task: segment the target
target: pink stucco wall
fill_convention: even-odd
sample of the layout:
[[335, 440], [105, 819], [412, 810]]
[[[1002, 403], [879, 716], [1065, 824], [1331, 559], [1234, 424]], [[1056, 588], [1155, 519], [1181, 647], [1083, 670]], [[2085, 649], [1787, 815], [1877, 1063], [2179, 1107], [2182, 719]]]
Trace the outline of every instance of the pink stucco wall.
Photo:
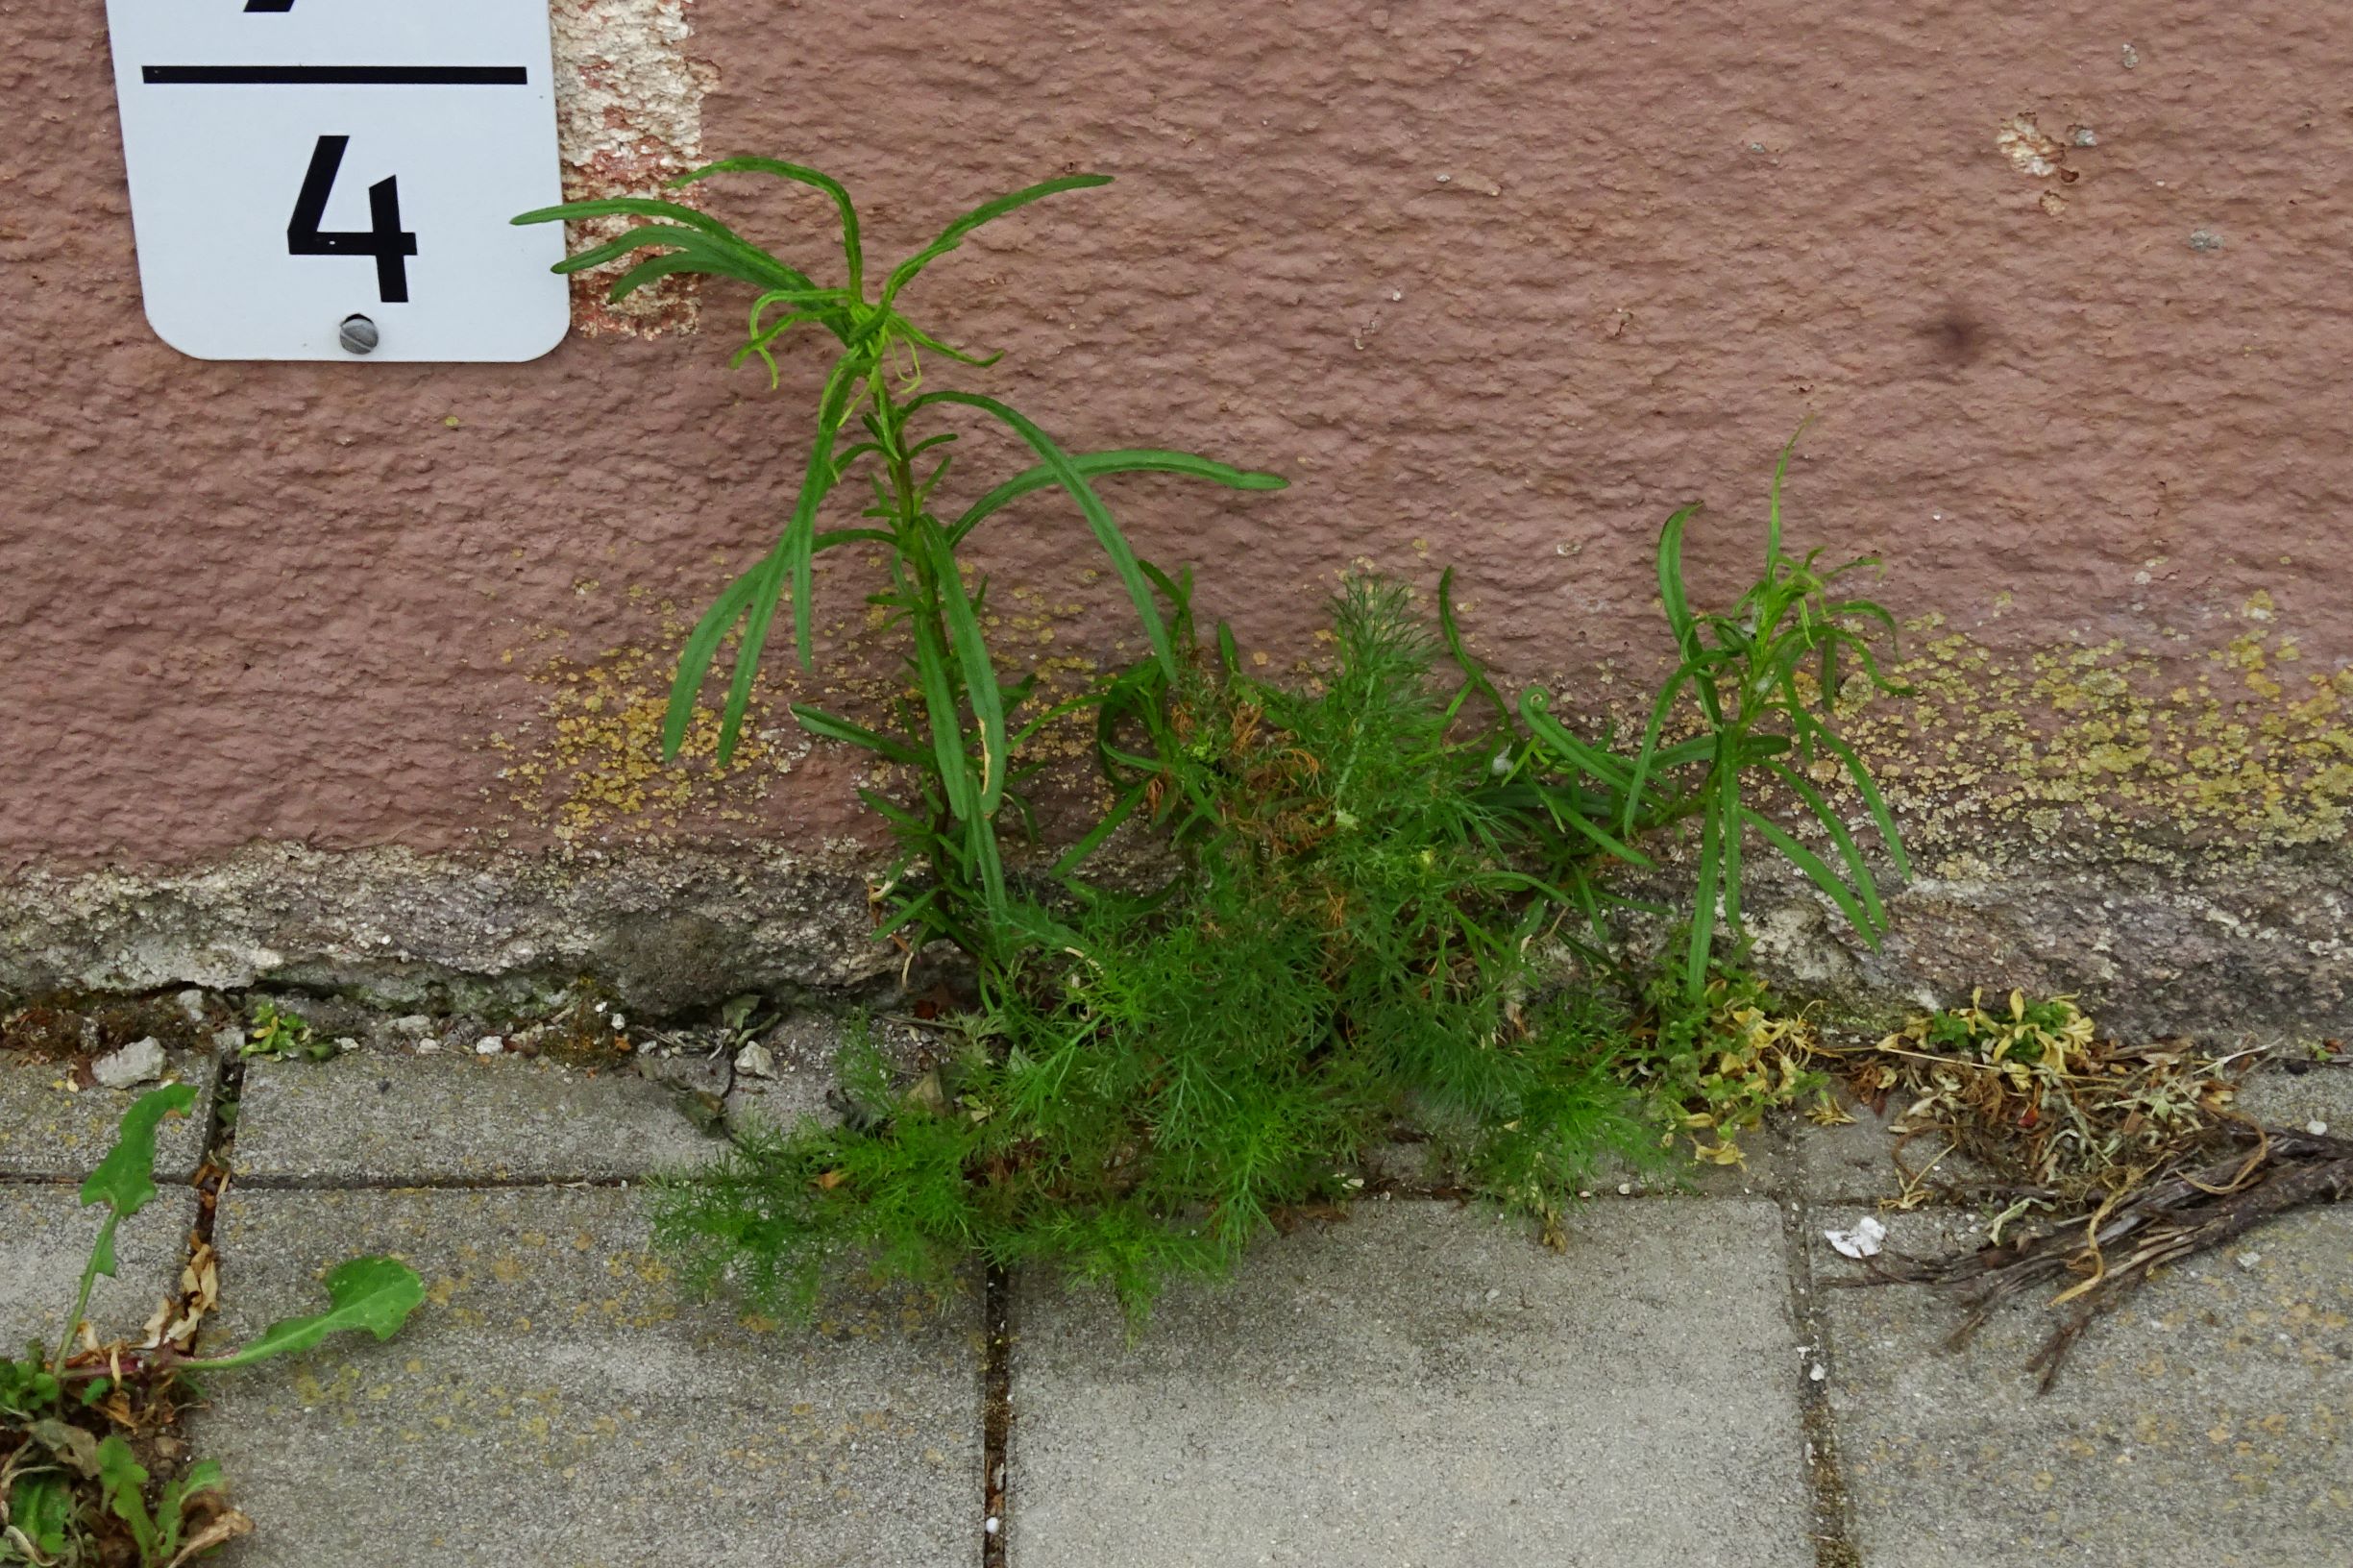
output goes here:
[[[2243, 681], [2250, 646], [2301, 757], [2284, 836], [2231, 803], [2196, 818], [2160, 747], [2118, 764], [2120, 801], [2008, 800], [1978, 766], [1986, 717], [1917, 715], [1889, 764], [1923, 819], [1968, 799], [1949, 846], [2105, 835], [2120, 818], [2218, 833], [2240, 850], [2343, 841], [2321, 787], [2353, 658], [2353, 400], [2347, 400], [2353, 30], [2324, 2], [2011, 4], [1706, 0], [1635, 9], [1528, 0], [1199, 0], [1193, 4], [969, 0], [876, 9], [834, 0], [653, 3], [674, 23], [703, 154], [763, 151], [837, 170], [863, 195], [876, 249], [910, 249], [975, 199], [1052, 173], [1094, 168], [1119, 183], [1019, 216], [938, 268], [917, 295], [919, 320], [1010, 356], [990, 381], [1076, 447], [1164, 442], [1290, 474], [1287, 496], [1238, 498], [1149, 479], [1114, 495], [1143, 553], [1200, 567], [1203, 603], [1279, 668], [1311, 653], [1320, 593], [1356, 560], [1429, 580], [1457, 565], [1475, 640], [1509, 674], [1608, 702], [1661, 653], [1649, 556], [1659, 520], [1686, 498], [1714, 502], [1692, 551], [1703, 586], [1733, 588], [1752, 554], [1771, 453], [1810, 414], [1790, 500], [1797, 540], [1887, 558], [1882, 598], [1973, 657], [2022, 693], [2061, 730], [2089, 649], [2161, 707], [2194, 676]], [[676, 625], [767, 542], [791, 491], [814, 374], [798, 360], [778, 391], [723, 362], [740, 300], [713, 289], [695, 331], [584, 333], [524, 366], [199, 364], [157, 342], [140, 315], [101, 7], [0, 2], [0, 869], [184, 865], [266, 840], [435, 851], [669, 835], [818, 845], [856, 821], [851, 760], [804, 748], [781, 716], [745, 776], [681, 800], [643, 755]], [[1075, 520], [1042, 498], [992, 525], [1008, 643], [1039, 658], [1109, 659], [1117, 626]], [[715, 190], [712, 208], [815, 258], [823, 213], [777, 187]], [[855, 591], [837, 581], [820, 614], [833, 647], [856, 637]], [[2222, 728], [2262, 729], [2234, 683], [2209, 702]], [[604, 61], [612, 104], [599, 112], [626, 133], [628, 61]], [[974, 478], [1015, 454], [976, 440]], [[2234, 777], [2245, 734], [2208, 760]]]

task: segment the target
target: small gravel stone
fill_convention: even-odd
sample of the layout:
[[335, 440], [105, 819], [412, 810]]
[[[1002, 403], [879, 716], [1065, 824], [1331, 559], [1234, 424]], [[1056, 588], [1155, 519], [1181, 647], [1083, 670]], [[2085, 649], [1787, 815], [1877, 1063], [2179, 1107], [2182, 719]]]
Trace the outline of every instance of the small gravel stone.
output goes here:
[[2312, 1137], [2325, 1137], [2328, 1133], [2329, 1123], [2321, 1119], [2315, 1119], [2308, 1122], [2306, 1130]]
[[241, 1049], [247, 1041], [246, 1033], [241, 1026], [233, 1024], [224, 1027], [214, 1033], [211, 1043], [218, 1049], [225, 1052], [233, 1052]]
[[161, 1076], [166, 1066], [166, 1056], [159, 1041], [150, 1036], [97, 1060], [92, 1066], [92, 1074], [98, 1083], [109, 1088], [125, 1089], [154, 1081]]
[[422, 1040], [431, 1035], [432, 1025], [430, 1017], [425, 1015], [409, 1015], [393, 1019], [389, 1026], [393, 1032], [412, 1040]]
[[745, 1046], [736, 1054], [734, 1066], [740, 1075], [759, 1078], [774, 1077], [775, 1066], [772, 1052], [764, 1044], [753, 1042]]
[[190, 1021], [200, 1025], [206, 1021], [206, 995], [203, 990], [192, 988], [178, 992], [174, 1000]]
[[485, 1057], [502, 1054], [505, 1048], [505, 1042], [502, 1037], [496, 1035], [484, 1036], [477, 1041], [475, 1048], [477, 1054]]

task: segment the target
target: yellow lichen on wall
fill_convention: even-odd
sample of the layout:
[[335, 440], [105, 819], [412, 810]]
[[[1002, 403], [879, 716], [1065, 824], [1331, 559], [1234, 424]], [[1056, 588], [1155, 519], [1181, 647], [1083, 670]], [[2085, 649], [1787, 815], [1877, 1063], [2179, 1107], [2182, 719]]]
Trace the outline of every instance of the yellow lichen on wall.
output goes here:
[[[725, 768], [716, 765], [723, 684], [733, 669], [735, 642], [723, 642], [675, 763], [663, 760], [662, 742], [672, 685], [689, 625], [674, 603], [663, 600], [656, 630], [585, 659], [562, 651], [568, 631], [548, 625], [503, 656], [539, 694], [533, 714], [486, 737], [487, 747], [501, 757], [493, 792], [503, 824], [541, 827], [564, 842], [612, 830], [634, 837], [691, 828], [753, 828], [770, 819], [760, 806], [815, 744], [787, 712], [790, 701], [807, 701], [869, 727], [902, 735], [920, 721], [922, 706], [889, 615], [875, 605], [821, 626], [815, 675], [797, 670], [774, 640], [753, 690], [738, 747]], [[1083, 602], [1051, 600], [1042, 590], [1013, 586], [1009, 610], [983, 615], [999, 668], [1011, 681], [1031, 680], [1029, 696], [1007, 712], [1014, 732], [1097, 685], [1103, 674], [1098, 659], [1069, 649], [1068, 627], [1088, 612]], [[1091, 722], [1085, 714], [1066, 714], [1045, 723], [1021, 746], [1016, 764], [1044, 762], [1057, 777], [1084, 775], [1093, 744]], [[861, 753], [856, 780], [895, 794], [905, 781]], [[627, 591], [632, 600], [651, 598], [642, 584]]]
[[2174, 864], [2187, 857], [2247, 856], [2300, 846], [2346, 845], [2353, 812], [2353, 669], [2304, 671], [2296, 640], [2272, 626], [2269, 598], [2259, 594], [2240, 614], [2245, 628], [2203, 652], [2155, 654], [2116, 641], [2017, 652], [1996, 649], [1931, 618], [1912, 629], [1927, 640], [1892, 672], [1914, 695], [1880, 698], [1851, 712], [1845, 725], [1900, 810], [1908, 839], [1949, 875], [1981, 872], [2002, 846], [2093, 845], [2100, 857]]
[[[675, 829], [686, 824], [691, 810], [715, 822], [749, 823], [776, 777], [789, 772], [806, 744], [765, 728], [766, 694], [758, 682], [738, 746], [725, 766], [716, 763], [721, 713], [713, 702], [700, 705], [690, 723], [676, 763], [663, 760], [662, 741], [673, 680], [687, 628], [671, 604], [663, 604], [663, 629], [651, 647], [625, 643], [585, 661], [552, 652], [524, 677], [542, 694], [537, 713], [511, 730], [492, 733], [487, 744], [506, 759], [497, 772], [500, 792], [514, 820], [548, 829], [561, 841], [622, 824], [643, 829]], [[542, 643], [560, 640], [560, 632], [539, 633]], [[513, 663], [524, 651], [511, 649], [504, 657]], [[728, 669], [723, 649], [719, 669]]]

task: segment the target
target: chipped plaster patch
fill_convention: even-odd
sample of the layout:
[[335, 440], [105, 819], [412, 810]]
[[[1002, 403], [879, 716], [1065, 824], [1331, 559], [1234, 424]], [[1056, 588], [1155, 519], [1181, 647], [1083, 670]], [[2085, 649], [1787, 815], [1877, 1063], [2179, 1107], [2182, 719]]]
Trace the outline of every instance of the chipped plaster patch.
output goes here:
[[2002, 123], [1996, 135], [1997, 145], [2019, 171], [2037, 178], [2047, 178], [2059, 172], [2065, 153], [2060, 144], [2041, 130], [2034, 113], [2021, 113]]
[[[552, 7], [559, 134], [567, 200], [647, 194], [669, 178], [702, 161], [702, 103], [712, 85], [709, 68], [688, 59], [691, 0], [555, 0]], [[574, 324], [584, 334], [626, 333], [643, 336], [690, 331], [697, 326], [697, 296], [690, 279], [668, 279], [616, 305], [604, 298], [613, 273], [601, 268], [595, 276], [574, 278]], [[570, 225], [575, 241], [618, 234], [627, 219]]]
[[[2018, 171], [2036, 179], [2053, 179], [2061, 184], [2072, 184], [2080, 178], [2079, 171], [2067, 165], [2068, 147], [2041, 128], [2035, 112], [2022, 112], [2002, 122], [1996, 132], [1996, 146]], [[2054, 218], [2066, 211], [2067, 200], [2056, 188], [2047, 188], [2039, 195], [2038, 204], [2042, 210]], [[2096, 146], [2096, 136], [2086, 128], [2071, 127], [2070, 135], [2073, 147]]]

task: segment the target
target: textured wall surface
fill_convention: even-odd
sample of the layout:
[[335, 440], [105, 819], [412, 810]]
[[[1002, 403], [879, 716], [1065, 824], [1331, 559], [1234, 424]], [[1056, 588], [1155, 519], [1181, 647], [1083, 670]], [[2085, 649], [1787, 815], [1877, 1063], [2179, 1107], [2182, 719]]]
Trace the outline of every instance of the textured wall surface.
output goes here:
[[[2346, 807], [2353, 799], [2353, 400], [2349, 400], [2353, 34], [2327, 3], [2091, 3], [2059, 11], [1966, 0], [1875, 8], [1810, 0], [1687, 0], [1632, 19], [1548, 0], [934, 1], [880, 12], [840, 0], [556, 0], [572, 189], [633, 189], [697, 158], [754, 150], [822, 164], [862, 193], [875, 250], [907, 250], [986, 194], [1079, 168], [1120, 178], [991, 229], [919, 285], [918, 319], [1010, 355], [991, 380], [1074, 447], [1170, 443], [1288, 473], [1288, 494], [1239, 498], [1131, 479], [1113, 498], [1143, 554], [1201, 567], [1203, 601], [1278, 670], [1311, 655], [1320, 594], [1356, 560], [1429, 580], [1458, 565], [1473, 638], [1504, 670], [1596, 707], [1623, 699], [1663, 654], [1649, 552], [1668, 509], [1709, 498], [1691, 553], [1702, 589], [1735, 590], [1755, 551], [1772, 452], [1810, 413], [1789, 502], [1798, 542], [1882, 554], [1922, 696], [1882, 709], [1869, 735], [1937, 880], [1985, 900], [2120, 866], [2218, 942], [2252, 921], [2314, 973], [2342, 958]], [[782, 387], [724, 365], [741, 301], [722, 286], [615, 314], [583, 296], [573, 339], [527, 366], [207, 364], [165, 349], [141, 319], [101, 9], [0, 0], [0, 868], [20, 904], [93, 869], [178, 874], [269, 843], [500, 859], [757, 840], [834, 867], [856, 860], [855, 762], [806, 744], [772, 701], [759, 745], [730, 779], [652, 766], [660, 693], [682, 625], [771, 535], [794, 482], [815, 371], [789, 358]], [[1074, 519], [1041, 497], [992, 524], [1006, 638], [1064, 679], [1117, 655], [1118, 630]], [[712, 208], [820, 258], [824, 212], [779, 186], [714, 190]], [[857, 640], [856, 588], [833, 580], [818, 612], [830, 648]], [[2296, 889], [2294, 910], [2217, 912], [2219, 885]], [[983, 436], [965, 456], [976, 476], [1015, 455]]]

